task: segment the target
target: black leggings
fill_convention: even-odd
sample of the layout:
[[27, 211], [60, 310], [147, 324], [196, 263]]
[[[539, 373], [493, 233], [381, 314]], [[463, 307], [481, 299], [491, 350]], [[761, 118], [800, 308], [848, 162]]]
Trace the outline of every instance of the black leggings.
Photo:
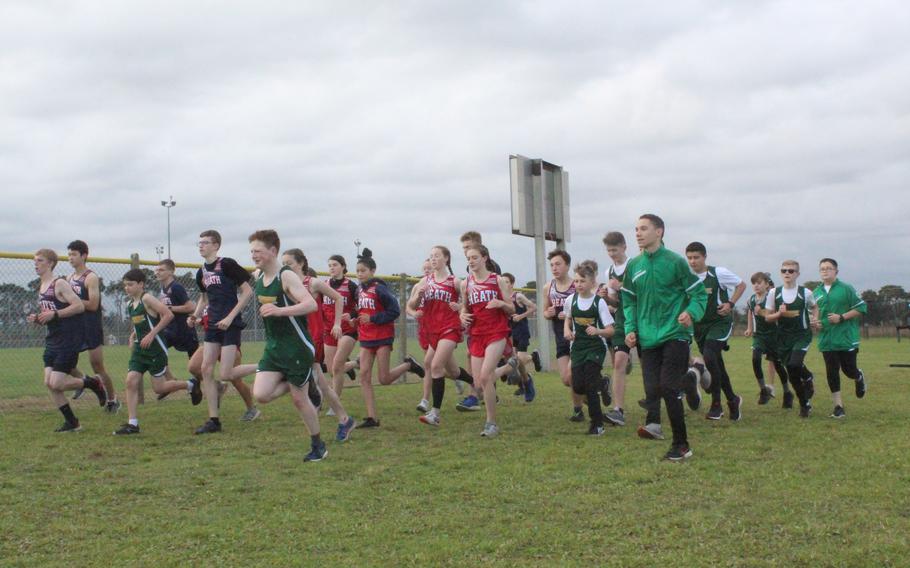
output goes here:
[[827, 382], [832, 393], [840, 392], [840, 372], [842, 369], [846, 376], [857, 381], [860, 375], [857, 365], [857, 358], [858, 350], [850, 351], [836, 351], [822, 352], [826, 368]]
[[[759, 381], [763, 381], [764, 377], [762, 361], [762, 357], [765, 355], [763, 351], [759, 349], [753, 349], [752, 354], [752, 365], [755, 376]], [[783, 365], [779, 360], [771, 359], [772, 363], [784, 386], [787, 386], [787, 372]]]
[[722, 390], [728, 401], [733, 400], [736, 396], [731, 383], [730, 378], [725, 368], [722, 354], [727, 342], [711, 339], [704, 342], [700, 348], [707, 368], [712, 377], [712, 381], [710, 390], [712, 399], [712, 405], [720, 404]]
[[811, 376], [811, 372], [805, 367], [804, 360], [806, 355], [806, 351], [796, 350], [791, 352], [790, 356], [786, 364], [786, 370], [788, 379], [796, 394], [801, 406], [805, 406], [809, 403], [809, 398], [806, 394], [804, 387], [803, 382]]
[[[642, 350], [641, 365], [646, 396], [649, 402], [646, 423], [660, 423], [660, 397], [665, 402], [673, 433], [673, 444], [688, 445], [685, 417], [682, 403], [683, 389], [683, 378], [687, 373], [690, 350], [688, 341], [672, 340], [657, 347]], [[656, 400], [656, 404], [649, 403]]]
[[578, 395], [586, 395], [590, 418], [592, 427], [602, 427], [604, 423], [603, 415], [600, 400], [600, 396], [604, 383], [601, 373], [602, 365], [592, 361], [587, 361], [578, 366], [572, 366], [571, 371], [573, 392]]

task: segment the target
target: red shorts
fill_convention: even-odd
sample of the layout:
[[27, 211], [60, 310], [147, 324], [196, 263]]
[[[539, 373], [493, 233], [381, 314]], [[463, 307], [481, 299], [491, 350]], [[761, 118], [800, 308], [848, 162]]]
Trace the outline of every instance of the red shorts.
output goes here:
[[418, 339], [420, 348], [425, 351], [429, 348], [429, 335], [425, 330], [423, 326], [420, 326], [418, 332]]
[[[338, 342], [335, 338], [331, 333], [331, 330], [323, 335], [323, 340], [324, 346], [338, 347]], [[343, 335], [343, 336], [352, 337], [355, 341], [357, 338], [357, 331], [352, 331]]]
[[448, 329], [441, 333], [433, 334], [435, 333], [427, 333], [426, 336], [427, 347], [423, 347], [425, 351], [429, 348], [437, 349], [439, 341], [444, 340], [450, 340], [457, 344], [463, 342], [463, 337], [461, 329]]
[[508, 332], [486, 335], [471, 335], [468, 347], [469, 352], [472, 357], [483, 358], [485, 355], [486, 348], [491, 344], [504, 339], [506, 340], [506, 345], [503, 353], [503, 357], [509, 357], [512, 353], [511, 334], [509, 330]]
[[324, 362], [324, 345], [323, 336], [320, 335], [319, 337], [314, 337], [313, 341], [315, 349], [314, 359], [314, 363], [320, 363], [320, 364]]

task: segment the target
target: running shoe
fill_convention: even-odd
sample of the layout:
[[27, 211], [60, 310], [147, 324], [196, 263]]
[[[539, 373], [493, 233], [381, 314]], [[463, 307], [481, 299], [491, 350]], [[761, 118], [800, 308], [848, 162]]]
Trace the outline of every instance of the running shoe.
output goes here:
[[587, 435], [594, 436], [602, 436], [605, 432], [604, 426], [597, 426], [591, 425], [587, 431]]
[[78, 420], [76, 422], [72, 423], [65, 421], [61, 426], [54, 430], [54, 432], [59, 433], [71, 433], [80, 432], [82, 429], [81, 425]]
[[372, 417], [368, 417], [358, 424], [358, 428], [362, 429], [367, 428], [376, 428], [380, 426], [380, 421], [375, 419]]
[[102, 381], [97, 377], [86, 377], [84, 380], [84, 388], [91, 390], [97, 397], [99, 402], [99, 406], [105, 407], [108, 401], [106, 390]]
[[193, 384], [189, 391], [191, 402], [193, 406], [199, 405], [203, 398], [203, 394], [200, 382], [197, 378], [193, 378], [188, 381]]
[[724, 413], [721, 405], [718, 401], [718, 403], [712, 403], [711, 407], [706, 415], [706, 419], [711, 420], [719, 420], [723, 417]]
[[539, 351], [534, 350], [531, 354], [533, 364], [536, 372], [542, 372], [542, 365], [540, 356]]
[[772, 391], [766, 386], [761, 388], [758, 401], [758, 405], [765, 405], [769, 403], [772, 398], [774, 398]]
[[249, 422], [253, 421], [257, 419], [261, 416], [261, 412], [258, 408], [254, 406], [246, 411], [241, 417], [239, 421], [245, 422]]
[[710, 391], [711, 386], [712, 382], [712, 377], [710, 371], [703, 365], [700, 364], [695, 367], [699, 373], [699, 379], [702, 390], [706, 392]]
[[528, 403], [533, 402], [536, 396], [536, 388], [534, 384], [533, 378], [528, 374], [528, 379], [524, 387], [524, 392], [525, 402]]
[[692, 450], [686, 445], [673, 445], [665, 455], [665, 459], [674, 462], [679, 462], [689, 458], [692, 456]]
[[809, 418], [811, 412], [812, 406], [810, 405], [812, 404], [807, 402], [805, 405], [800, 407], [800, 412], [799, 414], [801, 418]]
[[411, 356], [407, 356], [404, 361], [410, 364], [409, 372], [416, 374], [418, 377], [423, 378], [425, 377], [425, 369]]
[[611, 378], [609, 375], [604, 375], [602, 378], [603, 384], [602, 382], [601, 397], [604, 407], [608, 407], [612, 406]]
[[72, 400], [79, 400], [84, 394], [84, 388], [79, 388], [74, 391], [74, 392], [72, 396]]
[[318, 410], [321, 408], [322, 400], [322, 395], [321, 391], [318, 386], [314, 381], [309, 381], [308, 392], [308, 396], [310, 400], [314, 407]]
[[203, 434], [216, 433], [223, 431], [220, 422], [215, 422], [210, 419], [201, 426], [195, 430], [195, 434], [199, 435]]
[[525, 394], [525, 390], [523, 385], [521, 385], [513, 392], [514, 396], [521, 396]]
[[690, 367], [687, 372], [683, 380], [684, 382], [684, 390], [687, 404], [691, 410], [695, 411], [700, 407], [701, 399], [701, 394], [698, 388], [699, 376], [698, 370], [694, 367]]
[[355, 381], [356, 379], [356, 374], [354, 368], [352, 368], [345, 372], [351, 381]]
[[440, 417], [434, 412], [429, 412], [420, 416], [419, 420], [421, 423], [433, 426], [440, 426]]
[[105, 406], [105, 411], [111, 414], [116, 414], [122, 407], [122, 403], [116, 399], [112, 401], [109, 400]]
[[807, 377], [803, 380], [802, 384], [804, 392], [805, 398], [809, 399], [813, 398], [815, 392], [814, 381], [814, 375], [810, 372]]
[[855, 394], [858, 399], [864, 398], [867, 390], [867, 384], [864, 375], [863, 371], [859, 368], [859, 378], [855, 382]]
[[624, 414], [622, 409], [612, 409], [605, 413], [604, 416], [607, 421], [616, 426], [624, 426], [625, 424]]
[[499, 427], [494, 423], [486, 422], [483, 431], [480, 433], [481, 437], [489, 438], [499, 436]]
[[573, 410], [573, 414], [568, 418], [572, 422], [576, 422], [576, 423], [585, 421], [585, 416], [583, 410], [579, 408], [578, 410]]
[[521, 379], [518, 368], [519, 368], [519, 364], [517, 358], [513, 356], [514, 357], [510, 357], [507, 363], [511, 368], [511, 370], [505, 378], [509, 385], [516, 385], [521, 383]]
[[466, 389], [466, 383], [463, 381], [456, 379], [455, 381], [455, 385], [456, 391], [459, 396], [463, 395]]
[[794, 396], [793, 392], [789, 390], [784, 392], [783, 399], [782, 408], [787, 409], [793, 409]]
[[835, 406], [831, 415], [830, 414], [830, 418], [841, 419], [846, 417], [845, 411], [843, 407], [839, 405]]
[[133, 425], [129, 423], [124, 423], [119, 429], [113, 432], [114, 435], [127, 435], [138, 434], [140, 433], [140, 429], [138, 425]]
[[640, 438], [646, 439], [663, 440], [664, 438], [662, 431], [661, 425], [656, 423], [650, 423], [643, 426], [639, 426], [637, 433]]
[[417, 411], [424, 413], [425, 413], [429, 412], [430, 408], [430, 404], [428, 400], [424, 399], [422, 399], [416, 407]]
[[738, 395], [733, 399], [728, 401], [728, 407], [730, 414], [730, 421], [741, 421], [741, 415], [742, 397]]
[[313, 445], [310, 452], [304, 457], [304, 462], [317, 462], [322, 460], [326, 458], [328, 454], [326, 446], [324, 442], [321, 442], [317, 445]]
[[470, 395], [463, 399], [463, 400], [456, 404], [456, 410], [463, 412], [480, 411], [480, 404], [476, 396]]
[[347, 421], [342, 424], [338, 424], [336, 436], [336, 441], [343, 443], [349, 439], [352, 431], [357, 427], [356, 422], [353, 417], [349, 417]]

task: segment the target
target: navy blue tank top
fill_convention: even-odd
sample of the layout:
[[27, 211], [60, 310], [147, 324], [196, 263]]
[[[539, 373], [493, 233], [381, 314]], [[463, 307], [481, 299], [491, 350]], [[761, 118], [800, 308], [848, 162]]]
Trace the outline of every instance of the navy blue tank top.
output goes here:
[[[81, 314], [71, 317], [52, 320], [47, 323], [46, 346], [51, 349], [78, 351], [82, 345], [84, 338], [84, 325]], [[59, 311], [70, 306], [56, 297], [55, 290], [56, 282], [61, 278], [55, 278], [45, 291], [41, 292], [39, 287], [39, 305], [40, 311]]]
[[[205, 264], [198, 270], [196, 279], [201, 291], [207, 294], [209, 323], [211, 327], [226, 317], [238, 302], [237, 294], [241, 283], [236, 281], [241, 279], [237, 269], [246, 273], [233, 259], [220, 257], [210, 264]], [[245, 326], [239, 314], [232, 322], [231, 327], [241, 329]], [[245, 281], [249, 279], [248, 275]]]
[[[80, 299], [86, 302], [89, 300], [89, 292], [85, 283], [88, 276], [92, 271], [87, 269], [78, 279], [74, 274], [70, 277], [69, 282], [74, 291]], [[99, 300], [98, 309], [94, 312], [86, 310], [81, 317], [87, 329], [91, 329], [100, 328], [102, 324], [102, 307]]]

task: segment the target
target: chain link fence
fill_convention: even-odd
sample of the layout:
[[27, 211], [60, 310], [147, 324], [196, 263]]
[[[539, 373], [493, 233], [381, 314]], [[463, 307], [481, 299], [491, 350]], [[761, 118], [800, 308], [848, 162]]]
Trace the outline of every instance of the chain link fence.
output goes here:
[[[0, 412], [40, 404], [46, 407], [47, 392], [43, 384], [43, 354], [45, 328], [27, 323], [27, 314], [37, 311], [37, 293], [39, 281], [35, 273], [32, 253], [0, 253], [0, 374]], [[153, 271], [158, 261], [141, 260], [135, 253], [129, 258], [89, 258], [87, 266], [99, 276], [105, 341], [104, 357], [106, 369], [113, 379], [116, 389], [122, 390], [129, 357], [128, 339], [133, 329], [127, 311], [128, 299], [122, 286], [122, 277], [131, 268], [141, 268], [147, 275], [146, 290], [157, 296], [161, 291]], [[382, 276], [402, 305], [402, 314], [396, 324], [396, 340], [393, 361], [401, 361], [409, 353], [422, 361], [422, 353], [417, 342], [417, 322], [405, 315], [404, 305], [413, 287], [420, 279], [402, 274], [393, 276]], [[263, 349], [264, 333], [256, 302], [252, 301], [245, 307], [242, 316], [246, 326], [242, 333], [243, 357], [246, 362], [257, 362]], [[198, 301], [199, 294], [194, 275], [201, 264], [177, 263], [175, 279], [183, 285], [194, 302]], [[186, 359], [181, 353], [170, 351], [171, 371], [178, 377], [187, 376]], [[66, 254], [62, 254], [54, 272], [58, 276], [68, 276], [73, 271], [66, 260]], [[80, 369], [92, 373], [86, 353], [80, 359]], [[536, 334], [532, 317], [530, 324], [533, 342]], [[417, 378], [407, 374], [408, 379], [412, 381]], [[459, 362], [465, 358], [459, 352]]]

